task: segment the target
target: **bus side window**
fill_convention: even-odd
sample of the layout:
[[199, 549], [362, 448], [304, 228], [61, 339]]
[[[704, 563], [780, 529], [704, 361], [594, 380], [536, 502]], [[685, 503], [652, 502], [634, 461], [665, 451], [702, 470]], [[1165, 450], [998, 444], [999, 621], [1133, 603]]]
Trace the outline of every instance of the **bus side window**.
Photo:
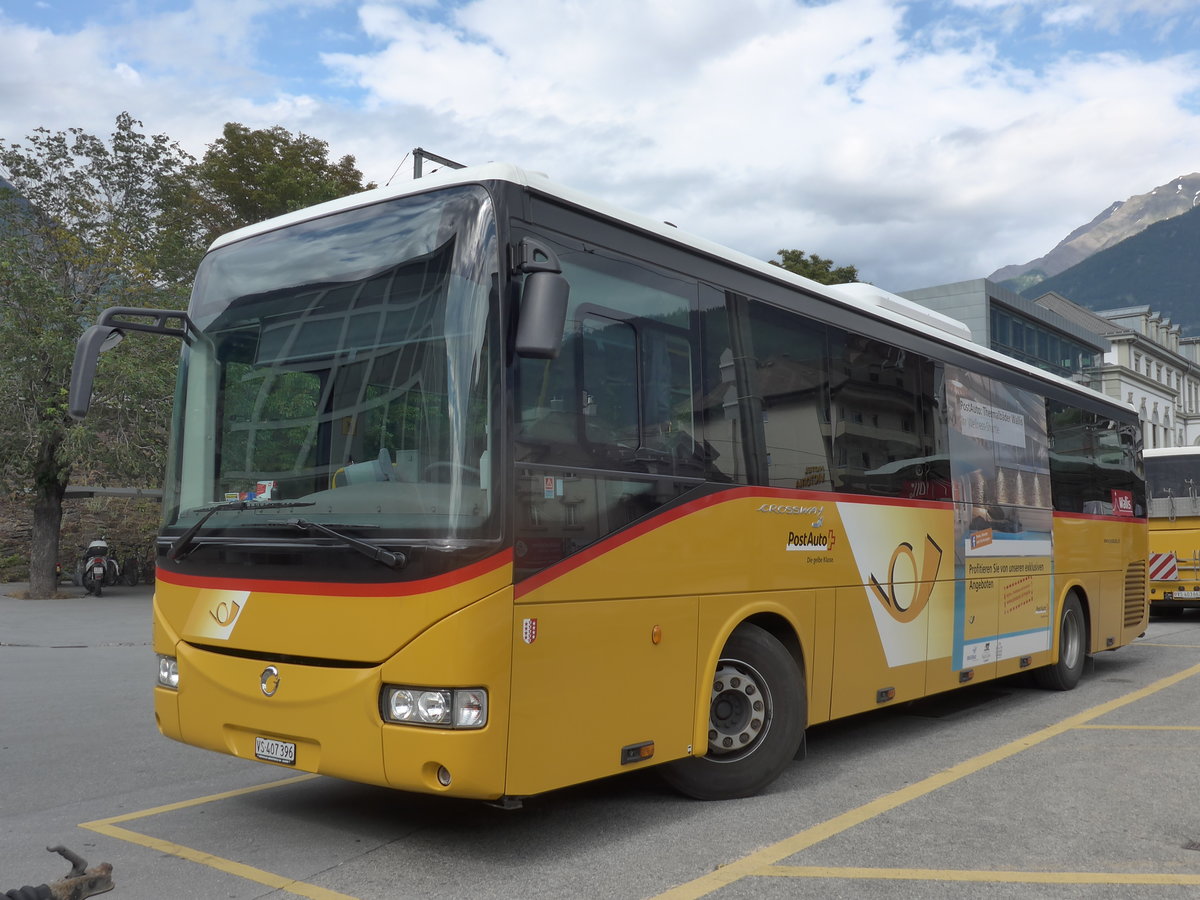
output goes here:
[[571, 287], [563, 347], [557, 360], [522, 359], [518, 362], [514, 459], [517, 469], [517, 578], [523, 578], [577, 551], [687, 493], [709, 476], [728, 481], [710, 465], [719, 454], [695, 437], [696, 376], [698, 336], [694, 333], [698, 283], [668, 270], [591, 245], [584, 247], [565, 238], [552, 242]]
[[[755, 302], [750, 307], [750, 337], [743, 336], [742, 352], [747, 356], [748, 378], [753, 395], [761, 399], [761, 414], [764, 464], [769, 484], [776, 487], [812, 490], [830, 490], [834, 462], [828, 455], [826, 440], [830, 431], [826, 327], [819, 322]], [[754, 414], [752, 406], [745, 413]]]
[[579, 351], [580, 337], [574, 333], [566, 338], [557, 359], [520, 359], [518, 370], [516, 416], [516, 461], [548, 462], [552, 460], [578, 462], [578, 448], [580, 440], [579, 417], [580, 412], [576, 371], [576, 359]]
[[950, 494], [937, 449], [942, 438], [937, 432], [935, 377], [932, 362], [915, 352], [832, 327], [829, 331], [830, 433], [835, 464], [834, 487], [838, 490], [911, 499], [945, 499]]
[[690, 458], [695, 452], [693, 412], [692, 363], [691, 345], [685, 336], [649, 326], [642, 331], [642, 400], [643, 418], [641, 442], [643, 446], [669, 453], [680, 459]]
[[1140, 470], [1141, 432], [1136, 424], [1118, 422], [1089, 411], [1070, 406], [1056, 400], [1047, 400], [1047, 416], [1051, 437], [1050, 460], [1051, 486], [1054, 508], [1060, 511], [1111, 515], [1114, 489], [1131, 493], [1135, 510], [1145, 510], [1146, 503]]
[[639, 432], [636, 343], [637, 337], [634, 328], [627, 323], [590, 315], [583, 320], [581, 331], [582, 381], [578, 406], [582, 415], [584, 440], [602, 454], [609, 453], [618, 459], [637, 449]]

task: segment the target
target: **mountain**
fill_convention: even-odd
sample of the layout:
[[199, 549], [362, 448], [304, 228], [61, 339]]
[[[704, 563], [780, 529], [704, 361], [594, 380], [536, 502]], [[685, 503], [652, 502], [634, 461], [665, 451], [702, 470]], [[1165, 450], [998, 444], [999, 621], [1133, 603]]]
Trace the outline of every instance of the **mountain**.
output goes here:
[[1051, 290], [1091, 310], [1105, 310], [1129, 306], [1146, 305], [1181, 327], [1185, 335], [1200, 335], [1200, 206], [1174, 217], [1155, 222], [1122, 242], [1094, 253], [1070, 268], [1027, 287], [1018, 293], [1033, 299]]
[[1020, 292], [1043, 280], [1054, 276], [1076, 265], [1096, 253], [1116, 245], [1140, 233], [1152, 224], [1178, 216], [1200, 204], [1200, 172], [1179, 177], [1147, 193], [1115, 202], [1088, 223], [1075, 230], [1044, 256], [1021, 265], [1008, 265], [991, 274], [988, 279]]

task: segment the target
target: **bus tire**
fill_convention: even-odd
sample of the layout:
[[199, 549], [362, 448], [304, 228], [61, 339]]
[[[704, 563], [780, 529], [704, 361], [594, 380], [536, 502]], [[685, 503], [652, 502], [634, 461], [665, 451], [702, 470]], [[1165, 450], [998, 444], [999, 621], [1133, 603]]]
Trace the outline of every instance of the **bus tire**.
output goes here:
[[713, 680], [707, 756], [681, 759], [664, 765], [662, 772], [665, 781], [681, 793], [702, 800], [723, 800], [755, 795], [777, 778], [795, 757], [803, 739], [807, 713], [807, 699], [803, 673], [788, 649], [768, 631], [746, 622], [734, 631], [723, 649]]
[[1059, 650], [1057, 663], [1033, 671], [1035, 681], [1042, 689], [1063, 691], [1073, 689], [1078, 683], [1082, 674], [1088, 647], [1086, 623], [1080, 602], [1076, 594], [1070, 593], [1063, 605], [1059, 626]]

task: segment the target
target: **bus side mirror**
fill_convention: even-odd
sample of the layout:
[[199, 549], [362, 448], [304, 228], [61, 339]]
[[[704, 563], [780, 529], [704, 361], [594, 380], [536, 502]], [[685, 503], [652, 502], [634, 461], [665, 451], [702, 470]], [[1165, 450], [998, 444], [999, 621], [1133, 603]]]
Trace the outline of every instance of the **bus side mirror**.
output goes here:
[[523, 358], [555, 359], [561, 350], [569, 293], [569, 282], [561, 273], [561, 266], [553, 250], [543, 242], [526, 236], [517, 247], [518, 260], [515, 269], [525, 275], [519, 310], [515, 342], [516, 353]]
[[73, 419], [82, 420], [87, 414], [90, 405], [99, 354], [117, 345], [123, 339], [125, 331], [138, 331], [181, 338], [190, 344], [198, 337], [198, 331], [185, 312], [176, 310], [124, 307], [110, 307], [101, 313], [95, 325], [88, 328], [78, 340], [71, 376], [68, 412]]
[[97, 324], [90, 327], [85, 331], [78, 341], [71, 375], [68, 412], [73, 419], [82, 420], [86, 415], [90, 406], [94, 380], [99, 354], [117, 345], [124, 337], [123, 332], [114, 326]]
[[518, 355], [527, 358], [553, 359], [557, 357], [561, 348], [569, 293], [569, 283], [560, 273], [536, 272], [526, 276], [521, 298], [515, 348]]

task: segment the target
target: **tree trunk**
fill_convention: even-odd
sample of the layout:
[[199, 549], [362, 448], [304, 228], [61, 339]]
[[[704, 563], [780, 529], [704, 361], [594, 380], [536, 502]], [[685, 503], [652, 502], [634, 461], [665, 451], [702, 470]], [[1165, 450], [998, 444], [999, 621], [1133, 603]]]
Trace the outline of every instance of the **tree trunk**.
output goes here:
[[47, 599], [57, 595], [59, 581], [56, 572], [62, 516], [62, 503], [69, 475], [69, 468], [63, 468], [56, 462], [59, 441], [48, 441], [43, 444], [34, 472], [35, 490], [31, 539], [29, 598], [34, 599]]
[[30, 597], [40, 599], [55, 597], [58, 589], [58, 577], [55, 570], [58, 560], [59, 539], [62, 516], [62, 501], [65, 485], [53, 485], [49, 491], [39, 490], [34, 501], [30, 564]]

